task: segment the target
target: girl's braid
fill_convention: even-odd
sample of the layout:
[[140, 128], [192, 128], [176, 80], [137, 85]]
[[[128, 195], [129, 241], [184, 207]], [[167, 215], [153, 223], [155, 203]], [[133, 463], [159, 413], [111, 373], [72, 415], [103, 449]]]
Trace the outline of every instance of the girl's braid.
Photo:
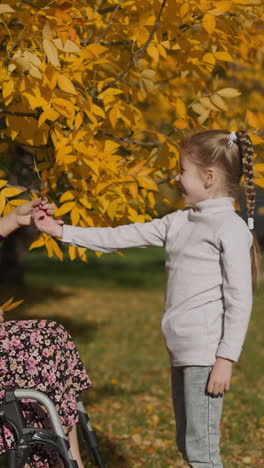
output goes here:
[[236, 132], [236, 135], [238, 139], [238, 143], [242, 164], [245, 183], [244, 184], [248, 218], [254, 218], [255, 202], [255, 192], [254, 179], [253, 160], [254, 148], [250, 139], [246, 132], [241, 130]]

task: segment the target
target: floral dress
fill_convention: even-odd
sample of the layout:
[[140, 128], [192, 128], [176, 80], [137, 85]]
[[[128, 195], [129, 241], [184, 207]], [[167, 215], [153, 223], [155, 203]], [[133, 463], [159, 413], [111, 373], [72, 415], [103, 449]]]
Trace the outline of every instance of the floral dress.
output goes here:
[[[39, 390], [47, 395], [54, 403], [67, 436], [70, 429], [78, 420], [77, 405], [77, 399], [80, 393], [91, 386], [91, 381], [83, 365], [73, 340], [61, 324], [49, 320], [13, 320], [0, 323], [0, 405], [4, 402], [4, 388], [18, 388]], [[51, 428], [50, 423], [44, 409], [32, 401], [23, 400], [23, 410], [26, 421], [30, 426]], [[33, 456], [28, 461], [26, 467], [50, 468], [56, 465], [54, 453], [48, 451], [42, 446], [37, 446]], [[7, 448], [14, 446], [14, 438], [12, 430], [8, 425], [1, 425], [0, 430], [0, 454], [6, 453]]]

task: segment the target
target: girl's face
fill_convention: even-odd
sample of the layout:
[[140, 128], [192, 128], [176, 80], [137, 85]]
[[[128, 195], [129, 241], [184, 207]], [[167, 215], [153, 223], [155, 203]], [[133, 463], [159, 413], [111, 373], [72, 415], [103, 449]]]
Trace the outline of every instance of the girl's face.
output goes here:
[[208, 198], [208, 193], [207, 189], [205, 185], [205, 180], [203, 176], [203, 169], [198, 166], [192, 162], [190, 158], [182, 151], [180, 158], [180, 170], [175, 178], [177, 185], [181, 192], [184, 200], [185, 206], [193, 205]]

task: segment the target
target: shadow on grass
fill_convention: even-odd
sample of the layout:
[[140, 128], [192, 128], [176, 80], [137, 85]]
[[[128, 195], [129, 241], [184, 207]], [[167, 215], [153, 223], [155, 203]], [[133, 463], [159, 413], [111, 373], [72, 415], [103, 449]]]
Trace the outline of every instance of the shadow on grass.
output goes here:
[[97, 289], [103, 287], [108, 287], [135, 288], [140, 289], [162, 287], [165, 281], [164, 264], [164, 254], [158, 249], [137, 249], [145, 252], [130, 252], [122, 256], [115, 254], [108, 254], [98, 258], [93, 255], [89, 256], [88, 263], [77, 260], [72, 262], [66, 258], [62, 263], [55, 259], [49, 259], [44, 256], [32, 254], [27, 257], [26, 272], [26, 283], [40, 283], [44, 285], [52, 284], [61, 285], [65, 285], [73, 287], [82, 287], [84, 286]]
[[[105, 467], [106, 468], [131, 468], [131, 457], [128, 457], [120, 452], [120, 448], [118, 448], [116, 444], [104, 435], [96, 431], [99, 447], [100, 454]], [[88, 466], [95, 466], [93, 457], [92, 453], [88, 450], [88, 458], [87, 455], [87, 450], [83, 449], [81, 451], [83, 459], [88, 459], [86, 460], [90, 462]]]
[[[25, 300], [25, 304], [17, 309], [5, 313], [5, 320], [41, 320], [45, 319], [54, 321], [64, 326], [64, 327], [73, 338], [78, 337], [78, 344], [86, 344], [95, 340], [95, 337], [98, 332], [99, 324], [92, 321], [87, 321], [79, 320], [73, 313], [73, 317], [68, 317], [61, 315], [43, 316], [45, 315], [36, 315], [30, 312], [31, 305], [42, 304], [52, 299], [56, 299], [58, 302], [72, 296], [71, 292], [64, 291], [54, 288], [45, 287], [41, 288], [40, 287], [28, 288], [8, 288], [8, 297], [6, 288], [0, 287], [0, 297], [3, 297], [2, 302], [10, 297], [15, 296], [15, 300], [22, 298]], [[104, 326], [107, 322], [101, 322], [100, 327]], [[27, 304], [29, 309], [27, 312]]]

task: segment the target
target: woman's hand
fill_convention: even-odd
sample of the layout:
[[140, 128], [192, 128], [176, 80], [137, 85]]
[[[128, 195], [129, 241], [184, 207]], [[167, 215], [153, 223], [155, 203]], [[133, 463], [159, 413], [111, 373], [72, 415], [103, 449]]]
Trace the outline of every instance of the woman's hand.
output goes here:
[[214, 396], [221, 395], [225, 392], [229, 391], [230, 387], [231, 380], [232, 374], [232, 361], [223, 358], [217, 357], [209, 378], [208, 387], [207, 386], [208, 393]]
[[3, 309], [0, 309], [0, 323], [4, 322], [4, 313]]
[[55, 204], [49, 204], [46, 199], [43, 200], [40, 198], [32, 201], [26, 202], [12, 210], [11, 212], [4, 217], [0, 219], [0, 234], [5, 237], [14, 231], [18, 228], [22, 226], [28, 226], [33, 224], [33, 213], [37, 210], [43, 210], [47, 215], [51, 216], [54, 214]]
[[62, 220], [56, 220], [47, 215], [45, 210], [39, 209], [33, 215], [33, 220], [35, 225], [38, 230], [45, 233], [58, 238], [62, 238], [63, 231], [62, 224], [64, 224]]

